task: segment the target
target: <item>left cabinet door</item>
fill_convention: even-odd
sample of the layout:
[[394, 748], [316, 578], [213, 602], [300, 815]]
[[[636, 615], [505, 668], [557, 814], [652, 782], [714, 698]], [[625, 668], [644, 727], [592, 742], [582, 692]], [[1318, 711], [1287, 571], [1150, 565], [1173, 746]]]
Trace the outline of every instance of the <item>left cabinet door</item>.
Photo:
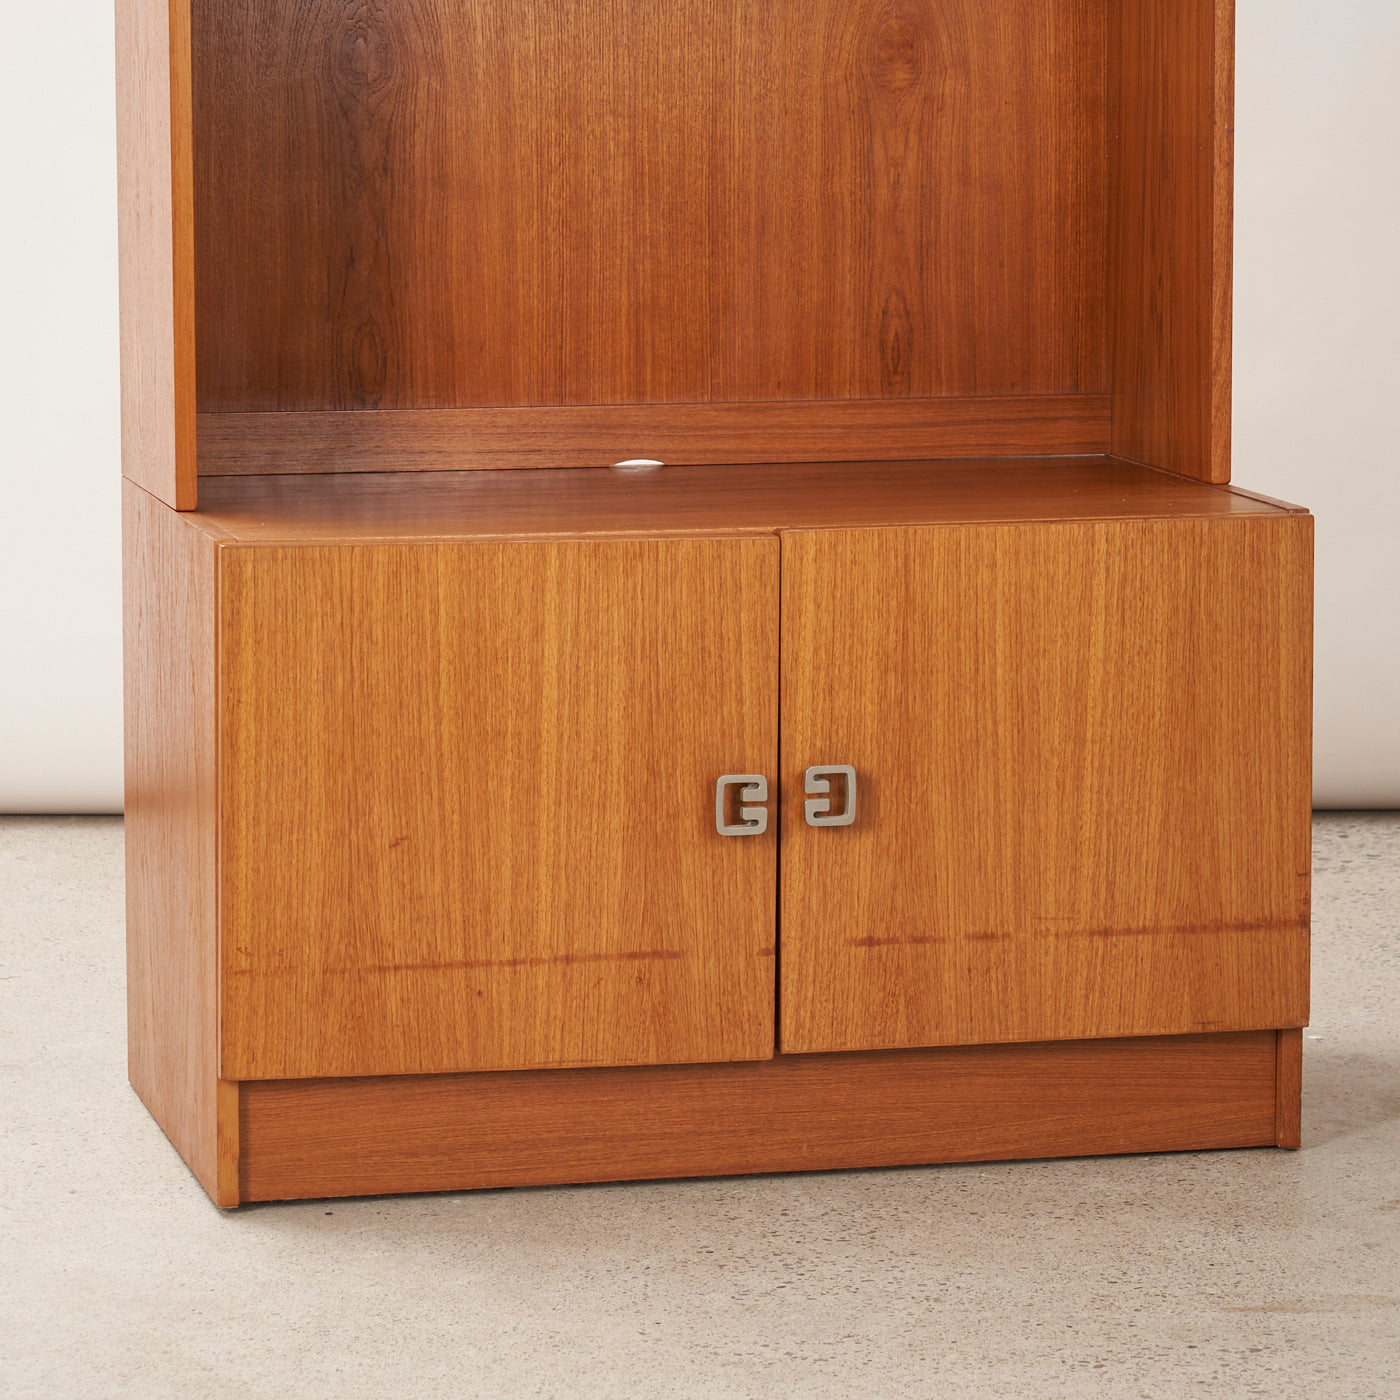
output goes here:
[[773, 1054], [776, 834], [724, 838], [714, 829], [714, 781], [725, 772], [777, 773], [779, 541], [764, 538], [224, 547], [221, 570], [221, 1028], [223, 1077], [250, 1079], [763, 1059]]

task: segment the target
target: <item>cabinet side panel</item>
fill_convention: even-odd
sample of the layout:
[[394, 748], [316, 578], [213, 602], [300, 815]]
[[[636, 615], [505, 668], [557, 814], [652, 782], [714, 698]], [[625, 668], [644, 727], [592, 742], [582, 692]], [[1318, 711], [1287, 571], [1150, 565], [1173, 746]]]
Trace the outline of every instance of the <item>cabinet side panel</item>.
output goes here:
[[1290, 1149], [1301, 1148], [1301, 1106], [1303, 1034], [1301, 1028], [1278, 1030], [1276, 1053], [1276, 1111], [1275, 1142], [1280, 1147]]
[[1308, 1004], [1310, 577], [1311, 517], [1278, 515], [1235, 519], [1002, 525], [784, 535], [783, 732], [785, 791], [799, 793], [807, 764], [850, 763], [858, 770], [859, 806], [853, 827], [813, 830], [791, 810], [782, 841], [782, 1049], [789, 1051], [1277, 1028], [1305, 1024]]
[[129, 1078], [133, 1086], [211, 1196], [225, 1205], [236, 1179], [227, 1160], [220, 1164], [220, 1136], [236, 1133], [236, 1106], [225, 1086], [221, 1111], [217, 1064], [215, 622], [217, 543], [128, 480], [124, 489], [124, 634]]
[[177, 510], [194, 509], [197, 492], [195, 394], [192, 140], [189, 0], [116, 0], [119, 279], [123, 473]]
[[1112, 351], [1113, 451], [1132, 460], [1211, 481], [1229, 481], [1233, 170], [1233, 0], [1110, 0], [1109, 322]]
[[776, 773], [778, 542], [768, 539], [226, 549], [224, 580], [224, 1073], [234, 1079], [766, 1058], [773, 1052], [776, 833], [728, 838], [715, 831], [714, 786], [721, 773]]

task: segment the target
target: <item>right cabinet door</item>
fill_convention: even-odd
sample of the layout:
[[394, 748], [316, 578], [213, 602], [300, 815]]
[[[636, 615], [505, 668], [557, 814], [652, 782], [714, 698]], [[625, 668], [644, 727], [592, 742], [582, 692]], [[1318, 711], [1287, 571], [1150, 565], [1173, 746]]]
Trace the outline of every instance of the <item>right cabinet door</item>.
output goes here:
[[[1307, 1019], [1308, 954], [1311, 517], [1282, 514], [1227, 518], [1012, 524], [795, 532], [782, 536], [782, 772], [780, 1039], [786, 1053], [1301, 1026]], [[802, 810], [803, 777], [808, 766], [841, 764], [857, 770], [856, 820], [848, 826], [808, 826]]]

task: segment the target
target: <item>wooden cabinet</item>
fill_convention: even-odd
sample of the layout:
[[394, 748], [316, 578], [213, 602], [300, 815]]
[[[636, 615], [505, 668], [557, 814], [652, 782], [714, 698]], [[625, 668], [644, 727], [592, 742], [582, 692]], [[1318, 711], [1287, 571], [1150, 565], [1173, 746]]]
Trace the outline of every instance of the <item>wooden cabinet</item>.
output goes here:
[[1229, 485], [1230, 0], [924, 0], [901, 6], [810, 0], [780, 13], [730, 0], [645, 0], [629, 7], [119, 0], [131, 1081], [215, 1200], [1297, 1142], [1300, 1028], [1307, 1018], [1309, 516]]
[[[767, 538], [270, 546], [221, 552], [221, 1074], [231, 1080], [767, 1059], [775, 1048], [775, 951], [783, 966], [781, 1047], [786, 1053], [1233, 1030], [1300, 1020], [1306, 1010], [1306, 849], [1302, 845], [1307, 519], [1262, 515], [1229, 520], [1120, 520], [788, 531]], [[720, 840], [707, 804], [718, 773], [771, 777], [774, 824], [758, 836]], [[856, 770], [855, 821], [840, 827], [806, 823], [804, 771], [824, 759]]]

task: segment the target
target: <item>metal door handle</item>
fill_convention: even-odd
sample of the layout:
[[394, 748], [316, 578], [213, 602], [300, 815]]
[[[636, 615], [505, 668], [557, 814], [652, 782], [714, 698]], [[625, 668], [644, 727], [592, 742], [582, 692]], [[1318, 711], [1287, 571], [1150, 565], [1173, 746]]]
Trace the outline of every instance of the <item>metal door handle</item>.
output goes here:
[[804, 804], [804, 813], [807, 824], [814, 827], [851, 825], [854, 821], [856, 812], [856, 775], [854, 767], [847, 765], [823, 765], [806, 768], [803, 788], [806, 793], [829, 794], [831, 790], [830, 776], [842, 776], [845, 781], [845, 805], [842, 813], [830, 815], [831, 800], [829, 796], [806, 800]]
[[762, 834], [767, 829], [768, 813], [764, 806], [744, 805], [739, 807], [740, 822], [727, 823], [725, 813], [727, 790], [732, 786], [739, 785], [739, 802], [766, 802], [768, 798], [768, 785], [764, 775], [744, 774], [725, 774], [717, 780], [715, 792], [715, 826], [720, 834], [728, 836], [748, 836]]

